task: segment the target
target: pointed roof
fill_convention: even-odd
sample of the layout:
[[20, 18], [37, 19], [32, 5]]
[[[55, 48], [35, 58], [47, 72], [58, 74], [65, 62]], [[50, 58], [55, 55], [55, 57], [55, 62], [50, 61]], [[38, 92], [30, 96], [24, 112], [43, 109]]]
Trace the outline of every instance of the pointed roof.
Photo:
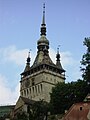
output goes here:
[[62, 70], [64, 73], [65, 71], [62, 66], [60, 60], [60, 58], [59, 47], [57, 49], [56, 59], [57, 57], [56, 62], [56, 66]]
[[33, 67], [38, 65], [41, 64], [45, 63], [54, 65], [54, 64], [51, 59], [49, 55], [49, 50], [48, 52], [49, 46], [49, 41], [46, 37], [46, 30], [45, 17], [45, 2], [43, 5], [43, 14], [41, 28], [41, 36], [39, 40], [37, 42], [37, 46], [38, 50], [37, 55], [33, 64]]
[[63, 120], [90, 120], [90, 102], [79, 102], [81, 103], [76, 103], [71, 106], [62, 119]]
[[28, 54], [26, 66], [24, 72], [26, 72], [30, 70], [30, 50]]
[[44, 45], [48, 46], [49, 49], [49, 42], [47, 38], [46, 37], [46, 30], [45, 17], [45, 2], [43, 5], [43, 14], [41, 28], [41, 35], [40, 33], [41, 36], [37, 43], [39, 45], [37, 46]]
[[[49, 69], [51, 71], [53, 71], [57, 73], [61, 74], [66, 71], [62, 68], [60, 61], [60, 54], [57, 54], [57, 62], [58, 63], [54, 64], [49, 55], [49, 41], [46, 36], [46, 30], [45, 15], [45, 2], [43, 5], [43, 13], [41, 26], [40, 30], [41, 29], [40, 39], [37, 41], [37, 50], [38, 48], [37, 54], [32, 66], [30, 68], [29, 63], [30, 62], [26, 62], [29, 64], [26, 64], [26, 66], [25, 70], [21, 75], [23, 76], [21, 77], [26, 76], [29, 74], [31, 74], [39, 70], [38, 69], [40, 70], [45, 68], [44, 66], [46, 66], [46, 70], [47, 69]], [[62, 76], [64, 76], [63, 74]], [[29, 59], [30, 61], [30, 58]]]
[[35, 103], [35, 101], [28, 98], [27, 98], [20, 96], [20, 97], [25, 104], [31, 104]]
[[18, 111], [16, 110], [22, 108], [25, 104], [30, 105], [31, 105], [35, 103], [35, 101], [28, 98], [27, 98], [20, 96], [19, 97], [17, 101], [15, 106], [14, 111]]

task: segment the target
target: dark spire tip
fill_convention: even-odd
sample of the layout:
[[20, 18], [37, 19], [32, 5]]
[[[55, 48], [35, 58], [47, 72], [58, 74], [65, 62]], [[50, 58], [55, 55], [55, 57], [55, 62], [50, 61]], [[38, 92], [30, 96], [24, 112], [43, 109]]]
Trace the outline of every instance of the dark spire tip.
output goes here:
[[31, 48], [28, 53], [27, 63], [30, 63], [30, 54]]
[[41, 27], [41, 35], [46, 35], [46, 30], [45, 17], [45, 2], [43, 5], [43, 15]]

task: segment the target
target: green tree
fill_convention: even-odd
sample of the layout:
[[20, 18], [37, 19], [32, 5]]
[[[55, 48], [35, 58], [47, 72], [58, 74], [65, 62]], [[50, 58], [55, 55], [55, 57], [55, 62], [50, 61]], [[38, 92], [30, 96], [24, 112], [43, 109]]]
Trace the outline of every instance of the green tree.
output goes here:
[[71, 88], [71, 84], [67, 83], [69, 84], [62, 83], [58, 83], [52, 90], [50, 103], [51, 107], [51, 112], [55, 114], [59, 113], [63, 113], [69, 106], [70, 101], [73, 97], [73, 90]]
[[51, 113], [54, 114], [60, 114], [64, 113], [64, 111], [70, 108], [72, 104], [76, 103], [77, 102], [82, 102], [88, 93], [88, 88], [89, 88], [87, 84], [84, 80], [77, 80], [79, 81], [68, 83], [58, 83], [52, 90], [50, 103], [51, 107]]
[[83, 80], [88, 81], [86, 82], [90, 83], [90, 38], [85, 38], [84, 43], [83, 41], [83, 45], [87, 47], [86, 53], [84, 53], [84, 55], [82, 57], [81, 65], [84, 67], [81, 67], [81, 71], [84, 72], [82, 74]]
[[23, 113], [21, 110], [18, 114], [17, 112], [17, 116], [16, 114], [15, 118], [11, 119], [14, 120], [28, 120], [28, 118], [27, 114], [23, 111]]
[[47, 119], [47, 115], [49, 108], [48, 103], [42, 100], [40, 101], [38, 101], [33, 104], [30, 109], [29, 114], [29, 120], [43, 120], [44, 118]]
[[67, 83], [58, 83], [52, 90], [51, 97], [50, 106], [51, 104], [52, 113], [62, 113], [67, 109], [74, 103], [83, 101], [87, 94], [90, 93], [90, 38], [85, 38], [84, 42], [83, 42], [84, 44], [87, 48], [86, 53], [84, 53], [84, 55], [82, 57], [81, 66], [82, 64], [81, 71], [83, 72], [82, 75], [83, 80], [79, 80], [75, 82]]

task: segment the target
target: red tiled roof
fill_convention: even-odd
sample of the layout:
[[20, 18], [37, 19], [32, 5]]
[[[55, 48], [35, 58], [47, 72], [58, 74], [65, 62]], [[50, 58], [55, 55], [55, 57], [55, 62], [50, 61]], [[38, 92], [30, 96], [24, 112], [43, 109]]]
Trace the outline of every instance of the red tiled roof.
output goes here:
[[63, 120], [89, 120], [90, 118], [89, 119], [87, 118], [90, 117], [90, 112], [89, 114], [90, 110], [90, 102], [80, 102], [82, 103], [77, 103], [71, 106], [71, 107], [67, 113], [65, 115], [63, 119]]

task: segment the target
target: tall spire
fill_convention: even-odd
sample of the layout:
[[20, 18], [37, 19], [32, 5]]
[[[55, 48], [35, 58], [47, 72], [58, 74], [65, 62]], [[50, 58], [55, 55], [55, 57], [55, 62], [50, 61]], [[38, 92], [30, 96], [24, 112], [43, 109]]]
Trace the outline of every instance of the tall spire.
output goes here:
[[42, 25], [45, 25], [45, 2], [43, 5], [43, 14]]
[[44, 35], [46, 36], [46, 30], [45, 17], [45, 2], [43, 5], [43, 15], [41, 27], [41, 36]]

